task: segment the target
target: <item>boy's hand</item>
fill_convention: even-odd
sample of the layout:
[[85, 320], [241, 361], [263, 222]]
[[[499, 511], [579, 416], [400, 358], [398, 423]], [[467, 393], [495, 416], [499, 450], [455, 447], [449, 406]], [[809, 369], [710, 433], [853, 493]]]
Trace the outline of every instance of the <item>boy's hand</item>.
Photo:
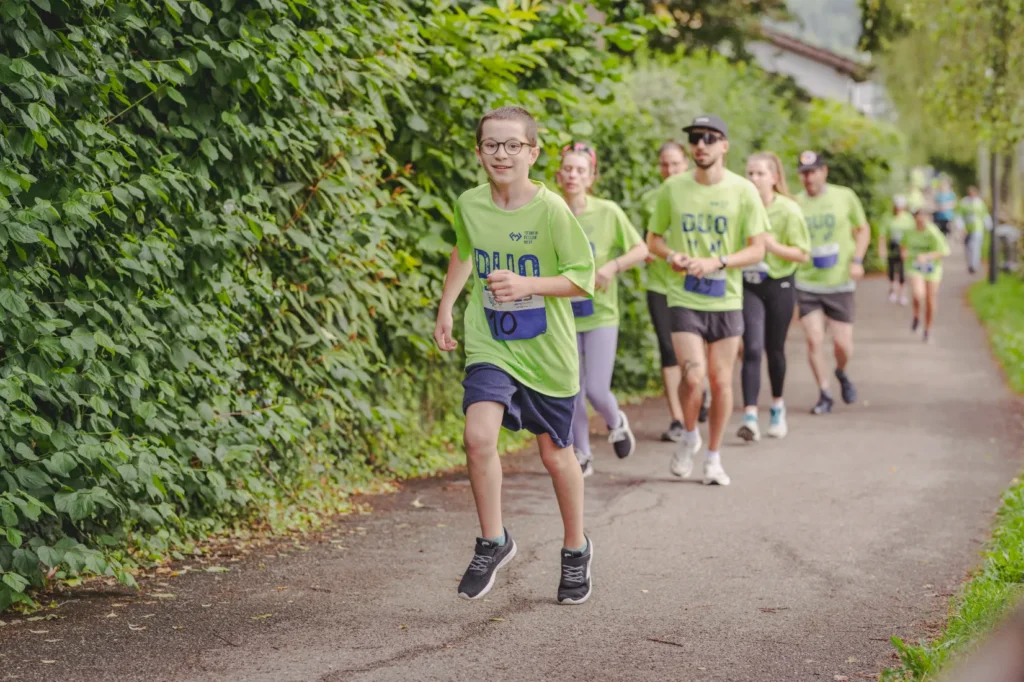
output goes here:
[[694, 258], [689, 260], [687, 269], [689, 274], [697, 278], [701, 278], [722, 268], [720, 260], [713, 258]]
[[498, 270], [492, 272], [488, 278], [488, 287], [497, 302], [505, 303], [525, 298], [533, 294], [530, 278], [521, 276], [508, 270]]
[[458, 344], [453, 338], [452, 334], [453, 326], [453, 319], [451, 311], [439, 310], [433, 336], [436, 344], [441, 351], [448, 352], [455, 350]]
[[690, 260], [687, 255], [678, 252], [673, 255], [670, 264], [674, 271], [681, 272], [687, 269]]

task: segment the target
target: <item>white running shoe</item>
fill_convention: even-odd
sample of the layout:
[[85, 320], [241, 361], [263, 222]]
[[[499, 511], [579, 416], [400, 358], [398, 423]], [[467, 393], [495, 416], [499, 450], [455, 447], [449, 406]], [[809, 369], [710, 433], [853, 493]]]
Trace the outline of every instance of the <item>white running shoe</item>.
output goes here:
[[890, 303], [894, 304], [898, 302], [898, 297], [897, 293], [894, 291], [889, 293], [889, 297], [888, 299]]
[[745, 414], [743, 418], [742, 424], [737, 433], [738, 437], [747, 442], [758, 442], [761, 437], [757, 416], [756, 414]]
[[636, 439], [630, 427], [628, 419], [624, 412], [620, 411], [619, 414], [620, 424], [617, 428], [611, 429], [608, 439], [609, 443], [612, 444], [615, 454], [621, 459], [628, 457], [636, 450]]
[[704, 468], [704, 474], [703, 481], [704, 485], [711, 485], [716, 484], [722, 486], [728, 486], [731, 481], [729, 477], [724, 470], [720, 462], [712, 462], [705, 459]]
[[908, 297], [904, 293], [900, 298], [900, 305], [906, 307], [909, 303]]
[[771, 408], [770, 424], [766, 432], [769, 437], [780, 439], [785, 437], [788, 433], [788, 427], [786, 419], [786, 409], [784, 406], [779, 408]]
[[694, 466], [694, 457], [701, 448], [703, 443], [699, 431], [695, 438], [691, 440], [684, 438], [679, 444], [670, 461], [670, 471], [673, 475], [684, 478], [691, 474]]
[[575, 454], [577, 461], [580, 465], [583, 478], [586, 478], [594, 474], [593, 462], [593, 458], [576, 449]]

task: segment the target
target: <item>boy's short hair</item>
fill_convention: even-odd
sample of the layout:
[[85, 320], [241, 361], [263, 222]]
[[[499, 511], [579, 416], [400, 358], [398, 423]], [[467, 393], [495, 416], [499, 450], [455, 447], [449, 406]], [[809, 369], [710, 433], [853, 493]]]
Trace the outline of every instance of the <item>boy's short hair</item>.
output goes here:
[[488, 111], [479, 121], [476, 132], [476, 140], [478, 145], [482, 140], [483, 125], [489, 120], [518, 121], [524, 125], [527, 142], [532, 145], [537, 145], [538, 127], [536, 120], [526, 109], [518, 106], [505, 106]]

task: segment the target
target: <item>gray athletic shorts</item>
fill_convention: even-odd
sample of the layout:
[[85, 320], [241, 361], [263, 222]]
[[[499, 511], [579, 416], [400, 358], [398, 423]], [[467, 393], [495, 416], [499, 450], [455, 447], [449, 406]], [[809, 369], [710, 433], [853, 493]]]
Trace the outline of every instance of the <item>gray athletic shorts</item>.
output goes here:
[[854, 324], [855, 311], [854, 292], [814, 293], [798, 290], [797, 295], [799, 314], [801, 318], [817, 310], [822, 310], [827, 318], [839, 322]]
[[681, 307], [672, 307], [670, 309], [672, 333], [692, 333], [698, 335], [710, 344], [726, 338], [743, 336], [744, 322], [742, 310], [724, 311], [698, 311]]

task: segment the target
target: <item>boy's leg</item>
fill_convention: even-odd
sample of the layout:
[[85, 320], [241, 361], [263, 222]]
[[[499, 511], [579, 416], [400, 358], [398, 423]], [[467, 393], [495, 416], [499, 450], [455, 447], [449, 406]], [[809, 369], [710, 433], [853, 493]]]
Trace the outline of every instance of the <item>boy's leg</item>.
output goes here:
[[935, 313], [937, 308], [938, 300], [938, 294], [940, 282], [930, 282], [925, 282], [926, 294], [926, 305], [924, 326], [925, 332], [929, 332], [932, 328]]
[[741, 337], [736, 336], [719, 340], [708, 345], [708, 359], [709, 377], [712, 397], [709, 424], [709, 438], [708, 451], [718, 453], [733, 407], [732, 382], [733, 368]]
[[916, 330], [916, 326], [920, 321], [923, 306], [926, 293], [925, 283], [922, 277], [915, 276], [910, 277], [910, 285], [912, 297], [913, 313], [913, 321], [914, 319], [913, 329]]
[[502, 468], [497, 448], [498, 438], [505, 409], [502, 404], [494, 402], [477, 402], [467, 407], [464, 439], [470, 480], [481, 528], [481, 536], [488, 539], [499, 539], [504, 535], [501, 506]]
[[571, 447], [559, 448], [548, 434], [539, 434], [538, 439], [542, 461], [552, 480], [563, 523], [564, 532], [563, 547], [572, 550], [581, 549], [586, 543], [583, 525], [584, 495], [584, 483], [581, 470], [577, 462]]

